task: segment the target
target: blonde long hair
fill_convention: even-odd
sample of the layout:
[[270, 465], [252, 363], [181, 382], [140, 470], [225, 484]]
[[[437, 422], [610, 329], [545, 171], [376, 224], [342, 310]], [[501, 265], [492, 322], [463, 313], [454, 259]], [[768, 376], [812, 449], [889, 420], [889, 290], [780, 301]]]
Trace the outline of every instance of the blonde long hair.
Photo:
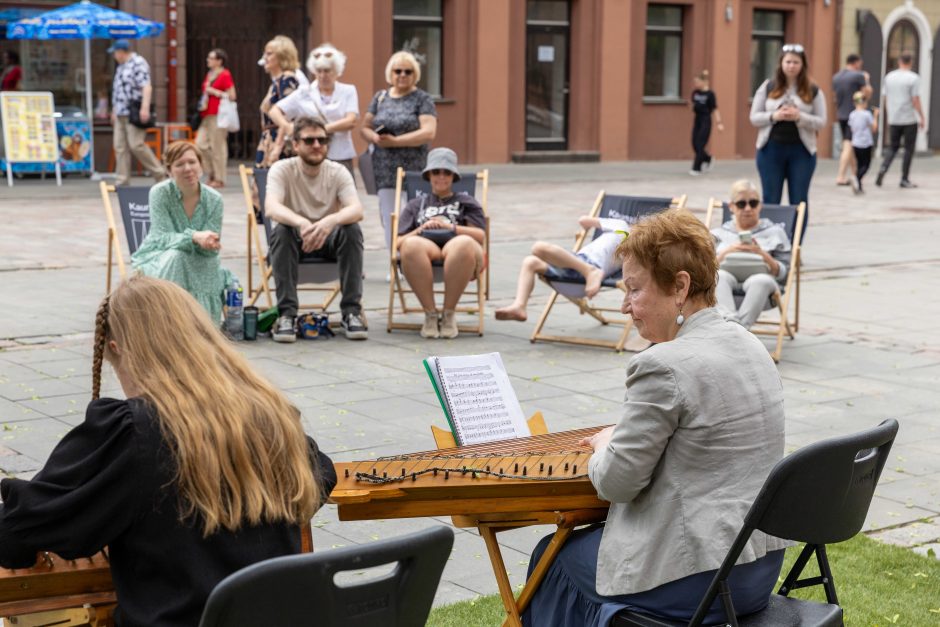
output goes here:
[[[321, 501], [320, 489], [309, 460], [307, 443], [298, 412], [279, 391], [252, 370], [245, 358], [236, 351], [214, 326], [203, 308], [184, 289], [167, 281], [137, 275], [123, 282], [101, 303], [96, 319], [93, 370], [93, 399], [99, 396], [102, 362], [105, 358], [136, 384], [140, 396], [155, 409], [162, 434], [176, 460], [181, 520], [198, 514], [203, 520], [205, 537], [222, 528], [234, 532], [244, 524], [287, 522], [307, 524]], [[118, 347], [117, 355], [107, 347], [112, 339]]]

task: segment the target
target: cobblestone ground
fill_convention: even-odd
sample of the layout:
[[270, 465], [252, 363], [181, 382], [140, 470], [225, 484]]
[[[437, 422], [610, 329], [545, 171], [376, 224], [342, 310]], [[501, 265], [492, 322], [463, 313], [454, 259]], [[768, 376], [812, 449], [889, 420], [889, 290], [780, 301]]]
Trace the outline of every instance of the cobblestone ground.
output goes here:
[[[366, 302], [371, 339], [357, 344], [341, 338], [281, 346], [265, 340], [240, 345], [252, 363], [286, 391], [302, 411], [307, 429], [337, 461], [355, 460], [434, 447], [428, 425], [445, 423], [420, 361], [429, 354], [456, 355], [500, 350], [525, 411], [542, 410], [551, 431], [616, 422], [623, 393], [624, 367], [632, 354], [527, 342], [548, 293], [537, 285], [527, 323], [496, 322], [491, 311], [511, 300], [519, 263], [535, 238], [571, 244], [577, 217], [588, 211], [599, 190], [624, 194], [689, 195], [689, 204], [702, 218], [709, 197], [724, 198], [733, 179], [756, 176], [752, 161], [719, 162], [711, 175], [690, 179], [686, 162], [609, 163], [588, 165], [492, 165], [489, 206], [492, 217], [492, 289], [484, 337], [464, 336], [449, 341], [423, 341], [413, 332], [385, 333], [388, 267], [374, 197], [366, 197]], [[870, 535], [926, 553], [940, 538], [940, 440], [936, 414], [940, 401], [940, 292], [936, 290], [940, 256], [940, 160], [917, 157], [912, 176], [919, 189], [899, 190], [896, 172], [881, 189], [871, 185], [864, 197], [834, 185], [835, 162], [822, 161], [815, 176], [800, 298], [800, 333], [785, 345], [780, 370], [786, 391], [788, 451], [828, 436], [860, 430], [891, 416], [902, 426], [864, 528]], [[36, 472], [62, 435], [81, 419], [89, 398], [91, 335], [95, 308], [105, 288], [106, 228], [98, 185], [70, 177], [60, 189], [52, 181], [24, 180], [0, 191], [0, 284], [5, 305], [0, 312], [0, 471], [27, 478]], [[497, 590], [484, 545], [476, 533], [460, 529], [436, 602], [447, 603]], [[339, 522], [335, 506], [326, 506], [315, 518], [315, 542], [320, 549], [373, 541], [431, 525], [450, 524], [449, 518]], [[245, 206], [239, 188], [225, 188], [224, 263], [245, 277]], [[530, 550], [548, 528], [532, 527], [500, 535], [508, 572], [515, 585], [523, 582]], [[612, 335], [569, 305], [559, 305], [550, 329], [605, 338]], [[104, 393], [119, 396], [121, 391], [109, 373]], [[615, 306], [615, 295], [602, 296]]]

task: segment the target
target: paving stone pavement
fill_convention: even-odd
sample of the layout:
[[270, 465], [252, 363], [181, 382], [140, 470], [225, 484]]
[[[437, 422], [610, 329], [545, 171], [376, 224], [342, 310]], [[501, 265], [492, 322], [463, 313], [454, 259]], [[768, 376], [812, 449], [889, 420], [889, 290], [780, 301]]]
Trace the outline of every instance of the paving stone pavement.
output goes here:
[[[368, 342], [350, 342], [341, 337], [282, 346], [267, 340], [240, 343], [239, 349], [301, 409], [305, 427], [337, 462], [433, 448], [429, 424], [446, 424], [420, 361], [429, 354], [456, 355], [500, 350], [525, 412], [543, 411], [551, 431], [616, 422], [623, 395], [624, 370], [631, 354], [526, 341], [548, 293], [537, 285], [527, 323], [496, 322], [491, 311], [511, 300], [519, 264], [535, 237], [570, 245], [578, 216], [588, 211], [597, 192], [669, 195], [687, 193], [692, 210], [702, 217], [709, 197], [724, 198], [733, 179], [756, 176], [752, 161], [721, 161], [710, 175], [689, 179], [685, 162], [640, 162], [566, 165], [492, 165], [489, 204], [492, 217], [492, 293], [483, 337], [463, 335], [452, 341], [425, 341], [412, 332], [385, 333], [388, 267], [374, 197], [364, 197], [366, 248], [365, 304], [371, 325]], [[860, 430], [893, 416], [902, 426], [864, 528], [873, 536], [923, 552], [940, 549], [940, 345], [938, 271], [940, 267], [940, 159], [917, 157], [912, 173], [919, 189], [899, 190], [895, 179], [859, 197], [834, 184], [835, 162], [820, 161], [811, 193], [811, 218], [805, 247], [799, 335], [786, 343], [779, 367], [786, 393], [787, 451], [829, 436]], [[97, 183], [68, 177], [60, 189], [52, 181], [24, 180], [0, 191], [0, 282], [5, 306], [0, 309], [0, 470], [9, 475], [32, 477], [67, 430], [80, 421], [89, 398], [91, 338], [95, 308], [105, 288], [106, 230]], [[497, 591], [483, 541], [473, 531], [460, 530], [435, 602], [439, 605]], [[451, 521], [447, 518], [339, 523], [335, 506], [326, 506], [314, 519], [315, 544], [321, 549], [368, 542]], [[245, 272], [245, 208], [239, 189], [225, 188], [224, 263], [243, 277]], [[532, 546], [549, 529], [535, 526], [500, 535], [512, 584], [522, 585]], [[559, 305], [550, 329], [606, 338], [611, 335], [568, 305]], [[122, 396], [114, 376], [106, 373], [103, 394]], [[600, 297], [616, 305], [615, 294]]]

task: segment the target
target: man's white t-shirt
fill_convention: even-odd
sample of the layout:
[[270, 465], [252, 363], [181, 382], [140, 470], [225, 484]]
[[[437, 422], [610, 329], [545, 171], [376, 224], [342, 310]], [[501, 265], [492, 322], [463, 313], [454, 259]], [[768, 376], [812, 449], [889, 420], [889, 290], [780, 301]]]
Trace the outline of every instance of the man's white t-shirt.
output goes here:
[[[321, 118], [325, 116], [328, 123], [336, 122], [351, 112], [359, 116], [358, 92], [354, 85], [336, 82], [332, 93], [329, 97], [321, 94], [316, 81], [307, 88], [300, 88], [275, 104], [291, 122], [301, 117]], [[341, 160], [352, 159], [356, 154], [350, 129], [333, 133], [327, 157], [332, 160]]]
[[920, 78], [915, 72], [904, 69], [897, 69], [885, 75], [884, 84], [884, 90], [886, 101], [888, 125], [904, 125], [917, 124], [919, 120], [913, 106], [913, 98], [919, 95], [919, 86]]

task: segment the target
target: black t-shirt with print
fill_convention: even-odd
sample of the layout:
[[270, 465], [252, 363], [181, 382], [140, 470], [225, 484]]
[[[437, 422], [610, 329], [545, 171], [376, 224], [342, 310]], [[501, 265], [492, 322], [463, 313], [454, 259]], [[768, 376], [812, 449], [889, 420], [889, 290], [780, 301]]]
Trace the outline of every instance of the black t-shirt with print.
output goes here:
[[457, 225], [485, 228], [485, 217], [481, 205], [471, 196], [464, 192], [459, 192], [444, 198], [440, 198], [433, 194], [420, 196], [410, 201], [401, 212], [398, 231], [400, 235], [409, 233], [429, 220], [435, 218]]

